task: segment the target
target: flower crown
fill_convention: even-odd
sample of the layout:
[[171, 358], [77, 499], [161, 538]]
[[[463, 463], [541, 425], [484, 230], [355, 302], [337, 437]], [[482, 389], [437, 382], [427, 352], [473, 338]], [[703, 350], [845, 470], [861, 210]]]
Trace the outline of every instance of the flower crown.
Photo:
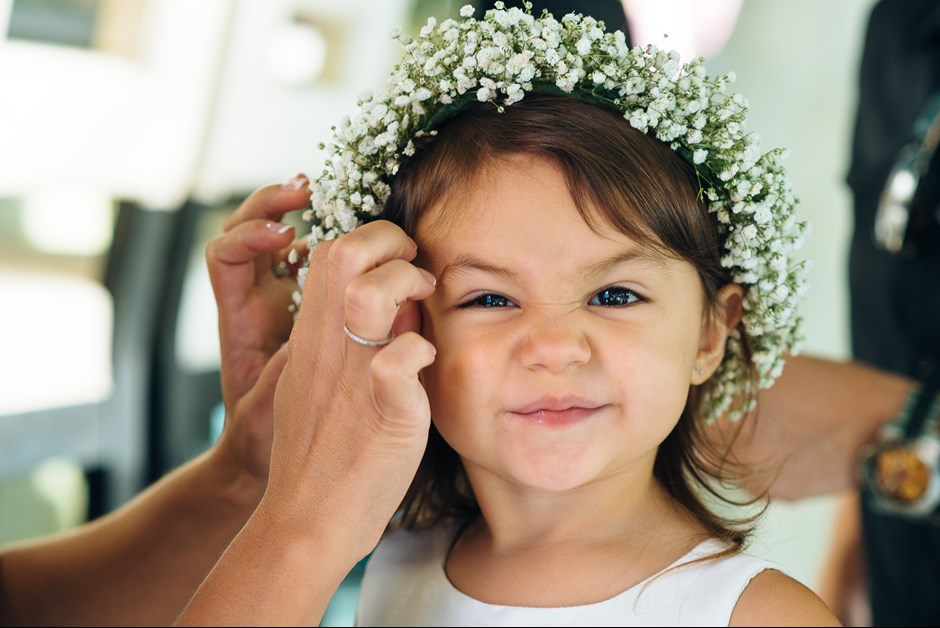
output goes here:
[[[392, 35], [404, 45], [404, 58], [393, 70], [385, 90], [360, 96], [358, 115], [342, 119], [330, 144], [319, 146], [327, 151], [326, 170], [312, 183], [311, 206], [304, 216], [312, 225], [308, 241], [311, 251], [318, 242], [343, 235], [380, 214], [402, 161], [415, 153], [414, 138], [436, 133], [433, 128], [469, 100], [488, 102], [501, 109], [523, 99], [528, 92], [548, 90], [616, 108], [633, 127], [666, 143], [696, 170], [703, 198], [717, 221], [724, 246], [720, 262], [745, 289], [743, 319], [760, 388], [770, 386], [782, 370], [784, 353], [796, 351], [802, 340], [802, 321], [795, 308], [805, 289], [805, 266], [790, 257], [801, 244], [806, 224], [796, 220], [789, 178], [781, 165], [783, 150], [760, 154], [757, 137], [744, 131], [747, 103], [740, 94], [725, 94], [734, 74], [709, 79], [700, 58], [680, 66], [677, 53], [646, 46], [628, 47], [623, 32], [605, 32], [603, 22], [573, 13], [556, 20], [549, 12], [533, 17], [529, 3], [524, 11], [499, 2], [480, 19], [473, 19], [473, 6], [462, 7], [459, 20], [430, 18], [414, 41], [398, 31]], [[706, 421], [722, 416], [737, 397], [745, 360], [740, 336], [733, 332], [722, 364], [708, 383], [704, 408]], [[754, 400], [728, 414], [735, 420], [751, 409]]]

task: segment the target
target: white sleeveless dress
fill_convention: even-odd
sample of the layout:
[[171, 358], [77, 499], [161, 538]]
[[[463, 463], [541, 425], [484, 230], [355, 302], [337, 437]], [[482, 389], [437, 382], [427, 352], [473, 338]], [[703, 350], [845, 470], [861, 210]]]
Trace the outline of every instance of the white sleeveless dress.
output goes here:
[[[767, 569], [783, 570], [774, 563], [743, 553], [678, 568], [658, 578], [654, 576], [607, 600], [587, 605], [547, 608], [504, 606], [483, 603], [457, 590], [447, 578], [444, 567], [446, 556], [454, 536], [454, 529], [449, 525], [413, 533], [399, 529], [386, 534], [367, 563], [362, 582], [356, 621], [357, 626], [715, 626], [727, 626], [740, 594], [755, 575]], [[679, 564], [720, 551], [722, 544], [716, 540], [706, 540], [672, 565]]]

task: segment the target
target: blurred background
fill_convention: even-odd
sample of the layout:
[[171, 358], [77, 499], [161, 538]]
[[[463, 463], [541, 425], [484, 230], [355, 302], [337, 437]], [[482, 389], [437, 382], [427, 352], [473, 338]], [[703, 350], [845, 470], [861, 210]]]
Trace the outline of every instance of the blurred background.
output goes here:
[[[365, 88], [379, 88], [399, 52], [389, 33], [395, 25], [414, 30], [430, 15], [451, 16], [465, 3], [440, 0], [200, 0], [0, 0], [0, 544], [66, 529], [115, 508], [153, 480], [211, 444], [221, 425], [216, 318], [202, 251], [225, 217], [255, 187], [321, 169], [318, 146]], [[634, 42], [677, 48], [685, 59], [702, 54], [711, 73], [736, 72], [734, 88], [750, 101], [749, 128], [761, 134], [763, 148], [787, 147], [800, 216], [813, 224], [803, 255], [813, 263], [805, 311], [808, 352], [835, 358], [848, 357], [845, 256], [851, 218], [846, 176], [862, 31], [872, 0], [721, 1], [625, 0]], [[829, 497], [772, 506], [751, 549], [779, 563], [807, 585], [814, 588], [835, 502]], [[356, 589], [340, 591], [347, 604], [323, 623], [345, 624]]]

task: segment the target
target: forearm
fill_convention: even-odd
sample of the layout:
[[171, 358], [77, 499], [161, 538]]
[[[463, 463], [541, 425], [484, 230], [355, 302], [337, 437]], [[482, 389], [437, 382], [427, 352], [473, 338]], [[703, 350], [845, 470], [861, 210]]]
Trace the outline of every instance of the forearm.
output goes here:
[[341, 536], [344, 532], [328, 520], [333, 513], [321, 524], [312, 515], [309, 522], [299, 525], [287, 523], [292, 517], [281, 515], [282, 509], [266, 511], [263, 504], [234, 540], [177, 621], [176, 625], [246, 626], [259, 625], [317, 625], [339, 585], [360, 557], [353, 548], [355, 541], [345, 542]]
[[11, 546], [0, 554], [0, 584], [5, 603], [0, 604], [0, 625], [52, 625], [75, 624], [108, 625], [166, 625], [173, 621], [255, 507], [263, 490], [262, 481], [245, 475], [214, 453], [206, 454], [171, 473], [122, 508], [79, 529], [51, 539]]
[[743, 443], [753, 447], [745, 456], [770, 476], [778, 475], [770, 486], [771, 497], [784, 499], [796, 499], [854, 488], [856, 457], [861, 446], [872, 439], [882, 425], [897, 415], [914, 384], [911, 380], [855, 362], [842, 362], [799, 355], [788, 360], [783, 374], [774, 386], [759, 395], [758, 414], [753, 425], [744, 432]]

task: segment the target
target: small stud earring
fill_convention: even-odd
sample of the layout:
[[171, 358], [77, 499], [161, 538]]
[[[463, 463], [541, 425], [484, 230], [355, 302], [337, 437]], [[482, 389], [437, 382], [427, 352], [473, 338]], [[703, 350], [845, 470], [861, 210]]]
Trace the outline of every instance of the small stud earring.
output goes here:
[[702, 375], [703, 371], [702, 367], [698, 365], [696, 365], [695, 370], [697, 375]]

